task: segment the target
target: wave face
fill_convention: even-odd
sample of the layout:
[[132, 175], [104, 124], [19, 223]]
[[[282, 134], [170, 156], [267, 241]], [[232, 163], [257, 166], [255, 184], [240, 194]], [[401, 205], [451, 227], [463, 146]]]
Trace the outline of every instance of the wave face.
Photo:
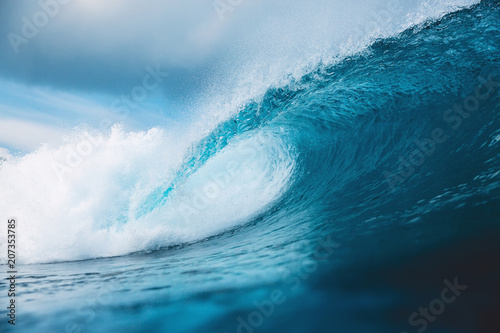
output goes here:
[[[367, 48], [331, 64], [321, 63], [307, 73], [246, 102], [236, 113], [224, 119], [201, 138], [181, 138], [160, 128], [128, 134], [116, 126], [108, 137], [82, 130], [58, 148], [45, 147], [21, 157], [7, 156], [0, 168], [0, 186], [3, 190], [0, 210], [18, 218], [21, 238], [19, 256], [24, 263], [64, 261], [121, 255], [138, 251], [148, 251], [201, 240], [244, 226], [262, 228], [262, 233], [275, 232], [270, 243], [301, 238], [305, 234], [313, 241], [333, 229], [341, 240], [379, 232], [396, 224], [417, 223], [427, 214], [468, 203], [495, 200], [499, 198], [500, 134], [499, 126], [500, 36], [500, 9], [495, 1], [484, 1], [477, 5], [413, 27], [395, 36], [377, 40]], [[494, 223], [493, 214], [478, 220], [477, 226]], [[436, 230], [428, 226], [420, 232], [430, 236]], [[457, 224], [469, 224], [464, 219]], [[6, 250], [0, 256], [4, 261]]]

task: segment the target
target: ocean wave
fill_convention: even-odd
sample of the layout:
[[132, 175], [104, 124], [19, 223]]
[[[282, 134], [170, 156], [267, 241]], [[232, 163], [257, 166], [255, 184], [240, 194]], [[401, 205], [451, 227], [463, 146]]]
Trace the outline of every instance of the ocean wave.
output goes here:
[[[319, 61], [302, 67], [301, 75], [289, 75], [285, 81], [268, 81], [265, 90], [255, 90], [230, 105], [230, 112], [220, 109], [205, 125], [193, 124], [196, 134], [179, 137], [158, 127], [144, 132], [126, 132], [116, 125], [108, 136], [84, 129], [58, 147], [46, 146], [23, 156], [13, 157], [5, 153], [0, 166], [0, 210], [18, 219], [20, 239], [19, 256], [24, 263], [63, 261], [121, 255], [138, 251], [149, 251], [174, 245], [198, 241], [256, 221], [264, 225], [276, 220], [285, 226], [292, 221], [315, 219], [316, 226], [339, 216], [361, 216], [369, 202], [381, 217], [413, 219], [416, 214], [453, 204], [460, 198], [488, 193], [498, 193], [498, 156], [500, 33], [500, 9], [495, 1], [484, 1], [479, 4], [444, 15], [463, 6], [445, 2], [438, 17], [416, 10], [410, 27], [400, 33], [400, 25], [392, 27], [387, 34], [377, 34], [360, 53], [360, 43], [342, 55], [324, 54], [335, 61]], [[427, 205], [415, 206], [400, 198], [399, 193], [424, 192], [430, 199]], [[307, 232], [297, 224], [292, 232]], [[4, 261], [6, 251], [1, 251], [0, 258]], [[463, 185], [459, 179], [471, 180]], [[457, 167], [449, 161], [460, 161]]]

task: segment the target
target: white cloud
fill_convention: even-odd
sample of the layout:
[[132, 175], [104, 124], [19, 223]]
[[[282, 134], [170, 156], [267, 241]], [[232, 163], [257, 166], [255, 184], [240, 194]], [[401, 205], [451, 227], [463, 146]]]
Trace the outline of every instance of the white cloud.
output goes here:
[[55, 143], [60, 142], [64, 135], [66, 134], [63, 130], [50, 126], [32, 122], [15, 119], [0, 118], [0, 145], [10, 147], [17, 149], [31, 150], [37, 148], [43, 143]]

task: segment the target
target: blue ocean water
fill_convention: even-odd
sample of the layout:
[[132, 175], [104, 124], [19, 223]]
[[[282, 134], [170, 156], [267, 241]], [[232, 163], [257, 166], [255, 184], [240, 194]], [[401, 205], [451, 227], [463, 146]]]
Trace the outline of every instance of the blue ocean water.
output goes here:
[[[103, 219], [97, 230], [60, 233], [61, 244], [72, 244], [72, 236], [89, 240], [80, 248], [73, 246], [58, 251], [46, 244], [24, 250], [34, 260], [18, 267], [18, 317], [15, 328], [0, 320], [1, 332], [408, 332], [425, 328], [428, 332], [498, 332], [498, 328], [500, 199], [500, 7], [497, 1], [483, 1], [477, 5], [410, 28], [396, 36], [377, 40], [367, 49], [328, 65], [322, 65], [283, 86], [270, 88], [262, 97], [248, 101], [235, 115], [223, 121], [189, 148], [165, 179], [142, 178], [134, 172], [148, 168], [148, 164], [131, 165], [113, 185], [120, 189], [111, 206], [95, 213]], [[408, 317], [441, 295], [441, 290], [456, 279], [467, 288], [435, 318], [412, 323]], [[117, 129], [115, 135], [138, 145], [162, 139], [162, 132], [154, 129], [141, 137], [127, 137]], [[0, 281], [0, 290], [6, 290], [6, 280]], [[156, 154], [158, 147], [152, 143], [151, 154]], [[100, 189], [90, 188], [99, 199]], [[70, 213], [80, 217], [78, 207]], [[129, 154], [148, 154], [138, 150]], [[98, 245], [104, 239], [109, 245]]]

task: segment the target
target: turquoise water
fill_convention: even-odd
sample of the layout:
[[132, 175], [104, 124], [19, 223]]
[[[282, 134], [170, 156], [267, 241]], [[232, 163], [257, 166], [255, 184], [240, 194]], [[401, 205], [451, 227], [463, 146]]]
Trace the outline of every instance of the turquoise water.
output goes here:
[[[101, 214], [104, 220], [91, 236], [87, 230], [74, 236], [61, 232], [60, 237], [81, 237], [99, 245], [99, 231], [131, 245], [125, 250], [111, 245], [88, 252], [73, 246], [56, 255], [41, 246], [28, 253], [35, 259], [18, 267], [18, 320], [14, 329], [2, 319], [1, 332], [417, 332], [424, 324], [410, 324], [409, 315], [438, 298], [447, 281], [457, 280], [469, 287], [434, 320], [427, 320], [428, 332], [494, 332], [496, 326], [499, 269], [500, 157], [500, 7], [496, 1], [484, 1], [479, 4], [411, 28], [394, 37], [378, 40], [364, 51], [331, 65], [321, 65], [285, 86], [271, 88], [260, 98], [248, 101], [235, 115], [225, 120], [191, 146], [166, 179], [141, 188], [133, 203], [116, 195], [116, 204]], [[115, 182], [125, 197], [147, 181], [135, 174], [134, 165]], [[150, 221], [166, 221], [160, 227]], [[158, 237], [141, 236], [149, 231]], [[1, 281], [0, 290], [5, 290], [6, 282]], [[157, 133], [149, 134], [154, 141]]]

